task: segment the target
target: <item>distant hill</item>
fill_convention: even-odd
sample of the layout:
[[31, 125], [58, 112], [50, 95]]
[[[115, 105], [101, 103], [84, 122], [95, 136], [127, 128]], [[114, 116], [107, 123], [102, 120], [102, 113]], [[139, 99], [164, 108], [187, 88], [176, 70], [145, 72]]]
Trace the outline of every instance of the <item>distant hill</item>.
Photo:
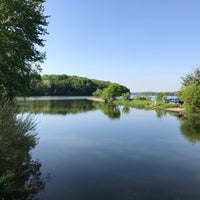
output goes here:
[[[105, 81], [76, 76], [71, 76], [63, 74], [64, 75], [45, 75], [41, 76], [41, 81], [37, 82], [36, 85], [31, 88], [29, 92], [29, 96], [75, 96], [91, 96], [93, 92], [97, 90], [98, 89], [103, 89], [107, 87], [112, 83], [108, 81]], [[128, 92], [130, 92], [128, 88], [122, 85], [120, 85], [121, 89], [121, 93]]]

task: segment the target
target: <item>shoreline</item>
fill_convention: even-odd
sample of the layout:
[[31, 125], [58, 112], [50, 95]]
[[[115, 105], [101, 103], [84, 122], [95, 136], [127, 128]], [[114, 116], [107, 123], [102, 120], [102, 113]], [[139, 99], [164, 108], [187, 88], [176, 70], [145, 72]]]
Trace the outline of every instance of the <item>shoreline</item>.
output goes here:
[[185, 110], [182, 108], [180, 108], [176, 107], [178, 108], [167, 108], [164, 110], [175, 112], [183, 112]]
[[87, 98], [87, 100], [100, 102], [104, 102], [106, 101], [100, 98], [90, 97], [92, 98]]
[[[174, 112], [182, 112], [185, 110], [182, 108], [177, 107], [175, 108], [163, 108], [163, 110]], [[87, 100], [99, 102], [104, 102], [105, 104], [105, 100], [100, 98], [92, 97], [91, 98], [87, 98]], [[156, 107], [152, 108], [151, 105], [149, 108], [148, 106], [145, 108], [149, 109], [147, 108], [152, 109], [156, 109]], [[127, 107], [131, 107], [133, 106], [129, 106]], [[124, 105], [122, 104], [121, 104], [122, 106]]]

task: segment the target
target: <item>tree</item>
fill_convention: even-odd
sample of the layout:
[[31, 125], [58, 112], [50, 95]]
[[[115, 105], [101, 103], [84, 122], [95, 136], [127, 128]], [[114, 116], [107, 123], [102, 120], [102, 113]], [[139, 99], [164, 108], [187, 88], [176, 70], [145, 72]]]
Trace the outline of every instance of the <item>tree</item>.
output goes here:
[[120, 85], [116, 84], [112, 84], [110, 85], [106, 88], [103, 90], [102, 94], [102, 98], [106, 100], [112, 100], [116, 99], [116, 97], [121, 95], [121, 89]]
[[122, 96], [123, 100], [129, 100], [130, 98], [130, 93], [128, 92], [124, 93], [122, 93]]
[[156, 102], [160, 102], [163, 101], [164, 95], [162, 92], [160, 92], [156, 94]]
[[6, 96], [12, 99], [18, 94], [26, 94], [31, 85], [34, 80], [39, 78], [39, 73], [41, 70], [40, 63], [45, 59], [45, 53], [40, 51], [37, 47], [44, 47], [44, 40], [43, 35], [47, 34], [47, 30], [44, 28], [48, 25], [47, 21], [47, 16], [44, 15], [44, 8], [43, 6], [44, 0], [1, 0], [0, 3], [0, 96]]
[[96, 91], [91, 94], [96, 97], [101, 97], [102, 93], [102, 90], [101, 89], [97, 89]]
[[187, 115], [191, 117], [197, 114], [198, 116], [200, 113], [200, 69], [198, 68], [196, 68], [193, 73], [186, 75], [186, 77], [182, 78], [183, 81], [181, 90], [179, 91], [178, 95], [180, 98], [180, 100], [184, 102], [184, 105]]
[[199, 85], [200, 85], [200, 69], [197, 67], [191, 74], [187, 74], [185, 77], [181, 77], [183, 82], [182, 83], [183, 86], [187, 86], [193, 83], [195, 83]]
[[183, 88], [182, 89], [180, 93], [179, 93], [181, 101], [185, 102], [184, 103], [184, 106], [186, 110], [187, 114], [192, 115], [196, 113], [200, 113], [200, 84], [191, 83], [191, 84]]

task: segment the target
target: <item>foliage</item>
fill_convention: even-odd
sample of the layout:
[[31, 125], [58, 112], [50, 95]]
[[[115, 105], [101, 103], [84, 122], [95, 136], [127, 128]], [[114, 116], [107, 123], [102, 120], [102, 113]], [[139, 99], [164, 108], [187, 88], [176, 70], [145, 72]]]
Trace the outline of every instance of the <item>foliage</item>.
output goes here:
[[166, 103], [165, 106], [165, 108], [177, 108], [178, 105], [175, 103]]
[[44, 0], [1, 0], [0, 3], [0, 70], [0, 96], [6, 96], [10, 98], [14, 97], [19, 93], [24, 95], [28, 89], [35, 79], [39, 77], [38, 73], [39, 73], [41, 69], [39, 64], [44, 60], [45, 54], [36, 47], [44, 47], [44, 42], [43, 35], [47, 34], [47, 30], [44, 28], [48, 24], [46, 20], [48, 16], [44, 16], [44, 8], [43, 6]]
[[128, 92], [124, 93], [122, 93], [122, 98], [125, 100], [129, 100], [130, 98], [130, 93]]
[[148, 100], [144, 100], [134, 99], [132, 100], [116, 100], [115, 103], [117, 105], [121, 105], [126, 107], [141, 108], [148, 108], [146, 109], [150, 108], [153, 102]]
[[133, 100], [139, 100], [143, 101], [148, 100], [145, 96], [137, 96], [133, 98], [135, 99]]
[[177, 104], [171, 103], [166, 103], [163, 101], [161, 101], [155, 104], [153, 101], [148, 99], [148, 98], [142, 96], [138, 96], [136, 97], [132, 100], [116, 100], [114, 103], [117, 105], [121, 105], [127, 107], [139, 108], [142, 109], [142, 108], [147, 109], [160, 109], [165, 110], [165, 108], [176, 108], [177, 106]]
[[191, 84], [183, 88], [182, 89], [180, 96], [180, 98], [183, 102], [184, 100], [184, 107], [186, 110], [186, 112], [187, 114], [200, 113], [200, 84], [198, 85], [194, 83]]
[[192, 117], [192, 115], [195, 115], [200, 113], [200, 69], [198, 68], [196, 68], [193, 73], [186, 75], [186, 77], [181, 79], [183, 80], [183, 81], [181, 90], [179, 91], [178, 95], [180, 98], [180, 100], [184, 102], [184, 106], [186, 114], [188, 117]]
[[95, 97], [101, 97], [102, 95], [103, 90], [102, 92], [102, 90], [98, 88], [94, 93], [93, 91], [92, 95]]
[[30, 116], [18, 116], [17, 112], [18, 110], [16, 105], [12, 102], [3, 98], [0, 101], [0, 154], [1, 152], [0, 161], [0, 199], [14, 199], [18, 200], [23, 199], [31, 199], [35, 194], [44, 189], [45, 185], [44, 181], [41, 178], [41, 174], [40, 170], [41, 164], [39, 161], [35, 161], [31, 159], [30, 150], [34, 148], [37, 144], [37, 140], [35, 132], [35, 123]]
[[156, 102], [162, 102], [162, 101], [166, 102], [166, 95], [165, 97], [164, 93], [160, 92], [156, 94]]
[[106, 100], [112, 100], [117, 99], [115, 98], [121, 95], [121, 89], [119, 84], [112, 84], [108, 86], [108, 87], [103, 90], [101, 97]]
[[195, 84], [200, 85], [200, 69], [197, 67], [192, 73], [188, 74], [184, 77], [182, 77], [182, 82], [183, 80], [182, 85], [185, 86], [189, 86], [191, 84]]
[[[113, 83], [105, 81], [104, 81], [85, 78], [83, 77], [74, 76], [62, 75], [42, 75], [42, 80], [38, 82], [36, 86], [32, 87], [29, 94], [31, 96], [42, 96], [46, 95], [51, 96], [74, 96], [72, 95], [81, 96], [91, 96], [98, 89], [97, 94], [94, 95], [99, 95], [98, 92], [99, 92], [107, 87]], [[120, 86], [122, 91], [125, 92], [130, 91], [124, 86]]]

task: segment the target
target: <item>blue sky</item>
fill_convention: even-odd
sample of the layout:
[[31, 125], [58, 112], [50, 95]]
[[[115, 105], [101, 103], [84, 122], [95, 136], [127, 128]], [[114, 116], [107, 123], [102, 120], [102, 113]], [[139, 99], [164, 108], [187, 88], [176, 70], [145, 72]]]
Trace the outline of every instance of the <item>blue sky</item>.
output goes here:
[[200, 0], [62, 0], [54, 1], [48, 0], [45, 4], [46, 12], [50, 16], [48, 30], [50, 34], [45, 38], [47, 39], [45, 49], [47, 53], [47, 58], [45, 62], [42, 66], [43, 70], [42, 74], [63, 74], [74, 75], [120, 83], [130, 88], [132, 92], [141, 91], [177, 91], [181, 86], [181, 77], [192, 72], [195, 67], [200, 64]]

